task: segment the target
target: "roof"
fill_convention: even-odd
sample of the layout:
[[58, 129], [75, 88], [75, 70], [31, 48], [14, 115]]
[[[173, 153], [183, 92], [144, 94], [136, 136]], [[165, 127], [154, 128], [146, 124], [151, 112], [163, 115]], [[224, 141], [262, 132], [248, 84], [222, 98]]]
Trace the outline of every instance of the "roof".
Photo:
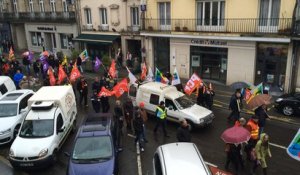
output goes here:
[[[34, 96], [33, 96], [28, 100], [33, 101], [53, 101], [58, 100], [64, 98], [68, 91], [69, 92], [72, 87], [70, 86], [45, 86], [43, 87], [42, 87], [36, 92]], [[49, 95], [50, 94], [52, 95]]]
[[9, 77], [7, 76], [0, 76], [0, 84], [1, 84], [7, 80], [12, 78]]
[[180, 142], [182, 143], [173, 143], [162, 145], [157, 149], [161, 151], [164, 158], [164, 162], [167, 174], [168, 175], [180, 175], [184, 174], [193, 175], [200, 175], [198, 174], [204, 175], [209, 174], [209, 171], [204, 162], [195, 144], [191, 143], [186, 143]]
[[53, 120], [55, 115], [53, 115], [55, 112], [56, 108], [52, 108], [48, 110], [35, 111], [31, 110], [30, 110], [28, 114], [26, 116], [26, 120], [49, 120], [49, 119]]
[[21, 97], [28, 94], [29, 93], [33, 93], [33, 91], [32, 90], [22, 89], [23, 90], [18, 90], [12, 91], [8, 93], [3, 96], [2, 97], [0, 100], [1, 102], [5, 101], [6, 102], [10, 101], [11, 102], [13, 101], [14, 102]]
[[140, 87], [139, 88], [150, 91], [158, 93], [161, 93], [162, 91], [165, 92], [171, 90], [175, 90], [177, 91], [176, 87], [174, 86], [169, 85], [158, 82], [150, 82], [140, 85]]
[[116, 39], [120, 37], [119, 35], [108, 35], [92, 34], [80, 34], [80, 35], [73, 39], [73, 40], [77, 41], [88, 42], [105, 43], [111, 44]]

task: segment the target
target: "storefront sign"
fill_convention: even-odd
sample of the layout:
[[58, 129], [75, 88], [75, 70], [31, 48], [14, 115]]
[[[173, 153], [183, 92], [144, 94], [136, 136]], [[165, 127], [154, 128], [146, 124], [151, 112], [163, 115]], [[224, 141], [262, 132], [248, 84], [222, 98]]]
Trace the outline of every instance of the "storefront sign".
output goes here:
[[37, 30], [48, 30], [53, 31], [53, 27], [37, 27]]
[[211, 40], [194, 39], [193, 39], [191, 41], [192, 44], [203, 45], [218, 45], [223, 46], [227, 45], [227, 41]]

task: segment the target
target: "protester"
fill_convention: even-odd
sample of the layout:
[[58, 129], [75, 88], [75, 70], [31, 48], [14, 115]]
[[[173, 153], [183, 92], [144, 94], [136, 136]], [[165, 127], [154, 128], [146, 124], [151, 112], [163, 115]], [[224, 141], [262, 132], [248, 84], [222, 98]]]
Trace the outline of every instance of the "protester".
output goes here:
[[146, 138], [146, 125], [145, 125], [148, 119], [147, 113], [145, 109], [144, 108], [145, 105], [144, 102], [140, 102], [139, 107], [141, 115], [143, 119], [143, 133], [142, 137], [145, 143], [149, 142], [148, 141]]
[[99, 78], [97, 77], [96, 76], [92, 85], [92, 91], [97, 91], [95, 92], [99, 93], [101, 89], [100, 86]]
[[96, 92], [94, 89], [93, 94], [91, 98], [93, 108], [95, 112], [95, 113], [99, 113], [100, 111], [100, 98], [98, 96], [97, 90]]
[[141, 115], [140, 109], [137, 109], [139, 110], [135, 113], [135, 117], [133, 121], [133, 125], [136, 137], [135, 139], [135, 143], [139, 142], [139, 146], [141, 151], [143, 152], [144, 150], [143, 136], [143, 126], [144, 124], [143, 119]]
[[127, 129], [133, 131], [132, 125], [132, 121], [134, 109], [132, 102], [130, 98], [127, 98], [127, 99], [123, 106], [124, 109], [124, 113], [126, 122]]
[[213, 89], [211, 84], [210, 84], [206, 91], [204, 97], [205, 95], [205, 103], [208, 109], [211, 110], [212, 110], [213, 100], [213, 96], [214, 98], [215, 93]]
[[191, 135], [190, 133], [191, 127], [183, 117], [181, 120], [180, 118], [180, 126], [177, 130], [177, 141], [180, 142], [191, 142]]
[[225, 169], [228, 171], [230, 163], [233, 163], [235, 171], [235, 174], [238, 174], [239, 169], [242, 168], [242, 169], [244, 168], [244, 164], [243, 163], [241, 153], [240, 155], [241, 149], [241, 144], [236, 145], [234, 144], [226, 143], [225, 147], [225, 151], [227, 156], [226, 157]]
[[79, 57], [77, 57], [76, 64], [81, 73], [83, 73], [82, 62], [81, 58]]
[[228, 118], [227, 116], [228, 121], [232, 120], [233, 118], [234, 122], [238, 120], [240, 118], [240, 114], [242, 106], [242, 102], [240, 98], [241, 98], [241, 93], [238, 91], [236, 91], [235, 94], [233, 94], [230, 100], [229, 107], [230, 111], [231, 109], [231, 113]]
[[169, 137], [169, 135], [167, 135], [166, 126], [167, 110], [166, 110], [164, 101], [161, 101], [159, 105], [157, 106], [155, 114], [156, 118], [157, 121], [154, 129], [154, 133], [156, 133], [159, 127], [162, 127], [163, 132], [165, 137]]
[[82, 100], [84, 100], [84, 105], [87, 107], [88, 106], [87, 101], [88, 90], [88, 86], [87, 82], [83, 76], [80, 81], [80, 85], [79, 89], [80, 87], [79, 93], [80, 91], [80, 105], [82, 104]]
[[19, 69], [18, 69], [13, 78], [16, 88], [16, 89], [20, 89], [20, 88], [19, 84], [21, 80], [22, 80], [24, 76]]
[[235, 122], [234, 126], [239, 126], [246, 127], [247, 122], [245, 118], [241, 117], [240, 119]]
[[254, 174], [258, 166], [261, 166], [263, 171], [263, 174], [266, 175], [267, 175], [267, 157], [271, 158], [272, 157], [271, 152], [269, 146], [269, 136], [267, 134], [263, 133], [262, 133], [260, 137], [260, 139], [257, 143], [255, 147], [256, 160], [254, 160], [253, 172]]
[[109, 100], [108, 96], [103, 95], [102, 97], [101, 95], [100, 101], [101, 99], [102, 111], [104, 113], [105, 113], [109, 112], [110, 108]]
[[122, 151], [123, 150], [122, 146], [123, 144], [122, 140], [123, 142], [123, 132], [124, 118], [123, 111], [122, 109], [120, 100], [117, 100], [116, 103], [116, 105], [114, 109], [115, 119], [115, 125], [116, 141], [116, 146], [118, 150], [118, 151]]
[[35, 78], [39, 78], [40, 66], [40, 64], [38, 60], [36, 60], [35, 62], [34, 60], [33, 66], [34, 74]]
[[200, 87], [198, 89], [197, 104], [202, 106], [205, 107], [205, 102], [204, 95], [206, 91], [206, 88], [204, 84], [203, 83], [202, 81], [200, 84]]
[[250, 160], [251, 154], [251, 150], [253, 149], [257, 142], [259, 138], [259, 131], [258, 120], [258, 116], [254, 115], [249, 120], [247, 123], [246, 128], [250, 133], [251, 135], [249, 142], [248, 140], [248, 144], [245, 146], [245, 150], [247, 157], [247, 159]]
[[264, 130], [265, 125], [266, 123], [266, 119], [269, 119], [269, 116], [266, 111], [267, 111], [267, 107], [266, 105], [262, 105], [260, 106], [256, 109], [255, 110], [255, 115], [258, 116], [259, 120], [258, 119], [259, 133], [259, 137], [260, 135]]
[[28, 75], [30, 75], [30, 61], [29, 61], [27, 56], [24, 56], [23, 59], [23, 64], [25, 67], [27, 74]]

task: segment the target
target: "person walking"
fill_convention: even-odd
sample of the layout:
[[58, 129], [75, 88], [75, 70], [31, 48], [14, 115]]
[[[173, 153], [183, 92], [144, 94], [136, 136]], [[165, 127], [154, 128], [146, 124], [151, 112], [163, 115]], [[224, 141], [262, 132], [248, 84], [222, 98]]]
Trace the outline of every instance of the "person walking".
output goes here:
[[166, 110], [164, 101], [161, 101], [159, 105], [157, 106], [155, 114], [156, 118], [157, 121], [154, 129], [154, 133], [157, 133], [158, 128], [161, 127], [162, 127], [163, 132], [165, 137], [169, 137], [169, 135], [167, 135], [166, 126], [167, 110]]
[[135, 144], [139, 143], [140, 150], [143, 152], [144, 151], [143, 134], [143, 124], [144, 126], [143, 118], [142, 118], [140, 109], [138, 109], [138, 110], [135, 114], [135, 116], [133, 120], [133, 125], [136, 137], [135, 140]]
[[88, 86], [87, 82], [83, 76], [80, 81], [80, 105], [82, 104], [82, 100], [84, 100], [84, 105], [87, 107], [88, 106], [87, 101], [88, 90]]
[[95, 90], [98, 94], [100, 92], [101, 88], [100, 89], [100, 84], [99, 77], [95, 77], [94, 81], [92, 85], [92, 89], [93, 93]]
[[95, 112], [95, 113], [99, 113], [100, 111], [100, 104], [101, 106], [100, 101], [100, 97], [99, 99], [98, 94], [96, 90], [95, 91], [94, 89], [93, 94], [91, 98], [92, 105]]
[[191, 133], [190, 135], [191, 126], [187, 123], [186, 119], [182, 118], [180, 120], [180, 126], [177, 130], [177, 135], [176, 133], [177, 139], [177, 141], [180, 142], [191, 142]]
[[236, 145], [234, 144], [226, 143], [225, 147], [226, 157], [225, 169], [228, 171], [230, 163], [233, 163], [235, 171], [235, 174], [238, 174], [239, 169], [242, 168], [243, 170], [244, 166], [243, 161], [242, 162], [242, 157], [240, 153], [241, 149], [241, 144]]
[[134, 109], [132, 102], [130, 98], [127, 98], [127, 99], [123, 106], [124, 110], [124, 113], [126, 122], [127, 130], [129, 130], [133, 132], [132, 123], [132, 121]]
[[254, 115], [251, 118], [247, 123], [246, 128], [250, 133], [250, 140], [249, 140], [247, 145], [245, 146], [245, 150], [247, 157], [248, 160], [250, 160], [251, 156], [251, 151], [255, 146], [259, 138], [259, 131], [258, 120], [258, 116]]
[[271, 158], [272, 156], [269, 145], [269, 135], [265, 134], [267, 133], [262, 133], [260, 137], [260, 139], [257, 143], [255, 147], [256, 160], [254, 161], [253, 172], [254, 174], [258, 166], [261, 166], [264, 175], [267, 175], [267, 161], [266, 161], [268, 157]]
[[139, 107], [141, 115], [143, 119], [143, 133], [142, 137], [145, 143], [148, 143], [148, 140], [146, 138], [146, 123], [148, 119], [147, 113], [145, 109], [144, 108], [145, 105], [144, 102], [140, 102]]
[[240, 119], [235, 122], [234, 126], [239, 126], [246, 127], [247, 122], [245, 118], [241, 117]]
[[77, 57], [76, 64], [81, 73], [83, 73], [82, 63], [82, 59], [79, 57]]
[[24, 76], [19, 69], [18, 69], [16, 73], [14, 74], [13, 78], [16, 88], [16, 89], [20, 89], [20, 88], [19, 84], [21, 80], [22, 80]]
[[212, 110], [213, 102], [213, 100], [215, 93], [212, 87], [211, 83], [210, 82], [209, 86], [206, 91], [205, 94], [204, 99], [205, 97], [205, 103], [208, 109], [211, 110]]
[[30, 75], [30, 61], [28, 60], [28, 56], [24, 56], [22, 61], [24, 66], [25, 66], [26, 71], [28, 76]]
[[230, 100], [229, 107], [230, 111], [231, 109], [231, 113], [228, 118], [227, 116], [228, 121], [232, 120], [233, 118], [234, 122], [238, 120], [240, 118], [241, 106], [242, 108], [241, 93], [238, 91], [236, 91], [235, 94], [233, 94]]
[[261, 135], [264, 130], [264, 128], [266, 123], [266, 119], [269, 119], [269, 116], [266, 111], [267, 111], [267, 107], [266, 105], [263, 105], [259, 106], [259, 107], [255, 109], [255, 115], [258, 116], [259, 121], [258, 119], [259, 132], [259, 136]]
[[39, 78], [40, 66], [40, 64], [38, 60], [36, 60], [35, 62], [34, 60], [33, 66], [34, 74], [35, 78]]
[[205, 101], [204, 96], [206, 89], [205, 85], [204, 85], [202, 81], [200, 84], [200, 87], [198, 89], [197, 104], [201, 106], [205, 107]]
[[105, 113], [109, 112], [110, 108], [109, 99], [109, 97], [104, 95], [102, 97], [101, 95], [100, 101], [101, 99], [102, 111], [104, 113]]
[[123, 133], [124, 117], [123, 112], [120, 99], [119, 101], [118, 99], [116, 102], [116, 105], [114, 109], [114, 113], [115, 119], [114, 118], [115, 123], [115, 127], [116, 141], [115, 139], [116, 146], [119, 152], [123, 150], [122, 146], [123, 144]]

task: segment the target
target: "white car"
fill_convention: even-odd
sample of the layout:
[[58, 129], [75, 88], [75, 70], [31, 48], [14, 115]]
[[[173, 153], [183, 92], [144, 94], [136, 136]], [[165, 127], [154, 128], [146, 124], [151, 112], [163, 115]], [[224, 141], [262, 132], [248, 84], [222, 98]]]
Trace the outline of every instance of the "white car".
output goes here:
[[3, 144], [8, 143], [13, 140], [16, 136], [18, 132], [22, 122], [24, 119], [28, 111], [28, 105], [27, 103], [28, 99], [35, 93], [31, 90], [27, 90], [25, 89], [23, 90], [17, 90], [6, 93], [5, 95], [1, 97], [0, 102], [0, 144]]
[[16, 90], [16, 87], [13, 81], [10, 77], [6, 76], [0, 76], [0, 97], [4, 95], [9, 92]]

